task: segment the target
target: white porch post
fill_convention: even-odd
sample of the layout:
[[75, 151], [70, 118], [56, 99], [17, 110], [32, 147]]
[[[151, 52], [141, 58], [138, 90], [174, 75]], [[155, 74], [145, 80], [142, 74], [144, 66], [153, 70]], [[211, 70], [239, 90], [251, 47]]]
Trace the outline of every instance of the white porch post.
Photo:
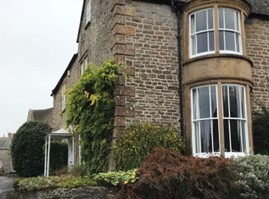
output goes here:
[[79, 157], [79, 165], [81, 165], [81, 144], [80, 146], [81, 137], [79, 133], [78, 143], [79, 151], [78, 153]]
[[47, 140], [48, 139], [46, 136], [45, 141], [45, 153], [44, 166], [44, 176], [47, 176], [47, 143], [48, 145]]
[[50, 150], [51, 140], [51, 136], [49, 133], [48, 142], [48, 154], [47, 167], [47, 178], [49, 175], [50, 161]]

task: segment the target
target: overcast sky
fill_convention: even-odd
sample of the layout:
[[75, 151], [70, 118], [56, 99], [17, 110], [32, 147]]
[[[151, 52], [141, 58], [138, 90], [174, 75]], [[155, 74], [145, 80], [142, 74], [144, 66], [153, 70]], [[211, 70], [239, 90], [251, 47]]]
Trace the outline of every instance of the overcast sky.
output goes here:
[[52, 107], [52, 97], [50, 97], [51, 91], [56, 85], [61, 76], [73, 55], [77, 52], [76, 38], [78, 30], [82, 5], [82, 0], [0, 0], [0, 97], [0, 136], [9, 132], [15, 132], [27, 120], [27, 114], [29, 109], [42, 109]]

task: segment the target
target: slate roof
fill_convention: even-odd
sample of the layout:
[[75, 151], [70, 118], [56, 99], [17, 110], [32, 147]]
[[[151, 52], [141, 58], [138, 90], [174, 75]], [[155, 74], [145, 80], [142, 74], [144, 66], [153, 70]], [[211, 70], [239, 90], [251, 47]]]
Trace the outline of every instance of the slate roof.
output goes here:
[[251, 4], [252, 8], [252, 13], [257, 14], [265, 15], [269, 15], [269, 0], [246, 0]]
[[11, 139], [6, 137], [0, 137], [0, 150], [4, 150], [9, 149], [9, 147], [11, 143]]
[[48, 108], [50, 109], [44, 109], [34, 110], [30, 109], [28, 113], [27, 121], [32, 121], [41, 122], [47, 124], [52, 127], [53, 123], [53, 118], [52, 116], [53, 112], [53, 108]]
[[52, 91], [51, 96], [53, 96], [57, 93], [63, 82], [68, 73], [69, 70], [71, 69], [77, 58], [78, 54], [76, 54], [78, 53], [74, 54], [67, 67], [61, 77], [54, 89]]
[[[244, 0], [251, 4], [252, 9], [251, 7], [251, 13], [253, 14], [264, 15], [268, 15], [269, 17], [269, 0]], [[136, 1], [145, 1], [155, 3], [160, 3], [171, 4], [171, 0], [133, 0]], [[193, 0], [174, 0], [175, 3], [189, 2]]]

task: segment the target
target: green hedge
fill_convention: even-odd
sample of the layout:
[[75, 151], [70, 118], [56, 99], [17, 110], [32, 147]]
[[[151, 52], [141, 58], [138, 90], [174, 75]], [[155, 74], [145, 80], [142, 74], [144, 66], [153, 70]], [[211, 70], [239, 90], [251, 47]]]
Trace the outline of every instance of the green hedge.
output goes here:
[[44, 170], [44, 150], [45, 138], [46, 134], [51, 132], [51, 128], [47, 125], [42, 123], [36, 122], [26, 122], [20, 127], [14, 136], [11, 145], [11, 152], [13, 167], [16, 172], [19, 176], [26, 177], [30, 177], [37, 176], [43, 174]]

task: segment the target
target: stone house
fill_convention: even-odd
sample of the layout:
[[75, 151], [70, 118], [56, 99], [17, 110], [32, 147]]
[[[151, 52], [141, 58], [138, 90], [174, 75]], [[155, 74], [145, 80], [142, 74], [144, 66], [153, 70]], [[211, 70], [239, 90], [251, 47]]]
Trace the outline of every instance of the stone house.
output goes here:
[[188, 154], [203, 156], [210, 154], [216, 154], [228, 157], [233, 157], [253, 154], [252, 121], [252, 112], [260, 110], [260, 105], [269, 106], [269, 94], [268, 90], [269, 70], [267, 66], [269, 62], [269, 38], [266, 34], [269, 30], [269, 2], [264, 0], [132, 0], [84, 0], [77, 39], [78, 51], [71, 60], [65, 72], [52, 92], [54, 98], [53, 125], [55, 129], [63, 127], [65, 118], [62, 114], [65, 108], [66, 92], [79, 78], [89, 61], [98, 66], [106, 59], [111, 58], [125, 64], [128, 74], [134, 78], [128, 79], [121, 77], [115, 91], [115, 99], [116, 105], [113, 137], [116, 138], [122, 134], [125, 127], [135, 123], [147, 121], [156, 123], [175, 124], [179, 126], [179, 132], [186, 138]]
[[8, 137], [0, 137], [0, 176], [3, 175], [8, 174], [14, 172], [12, 164], [12, 159], [9, 153], [9, 150], [12, 139], [13, 134], [12, 133], [8, 133]]
[[136, 122], [148, 121], [157, 123], [178, 124], [182, 135], [186, 137], [189, 154], [204, 156], [214, 153], [228, 157], [253, 154], [252, 122], [252, 112], [260, 110], [260, 104], [267, 106], [269, 101], [268, 82], [268, 70], [267, 66], [269, 59], [268, 49], [269, 41], [267, 34], [269, 27], [269, 2], [265, 0], [221, 0], [195, 0], [189, 1], [173, 0], [84, 0], [77, 41], [79, 45], [77, 59], [82, 71], [86, 61], [90, 61], [97, 65], [108, 58], [112, 58], [125, 64], [129, 75], [133, 76], [132, 80], [121, 78], [115, 92], [116, 108], [114, 126], [114, 139], [122, 134], [124, 128]]

